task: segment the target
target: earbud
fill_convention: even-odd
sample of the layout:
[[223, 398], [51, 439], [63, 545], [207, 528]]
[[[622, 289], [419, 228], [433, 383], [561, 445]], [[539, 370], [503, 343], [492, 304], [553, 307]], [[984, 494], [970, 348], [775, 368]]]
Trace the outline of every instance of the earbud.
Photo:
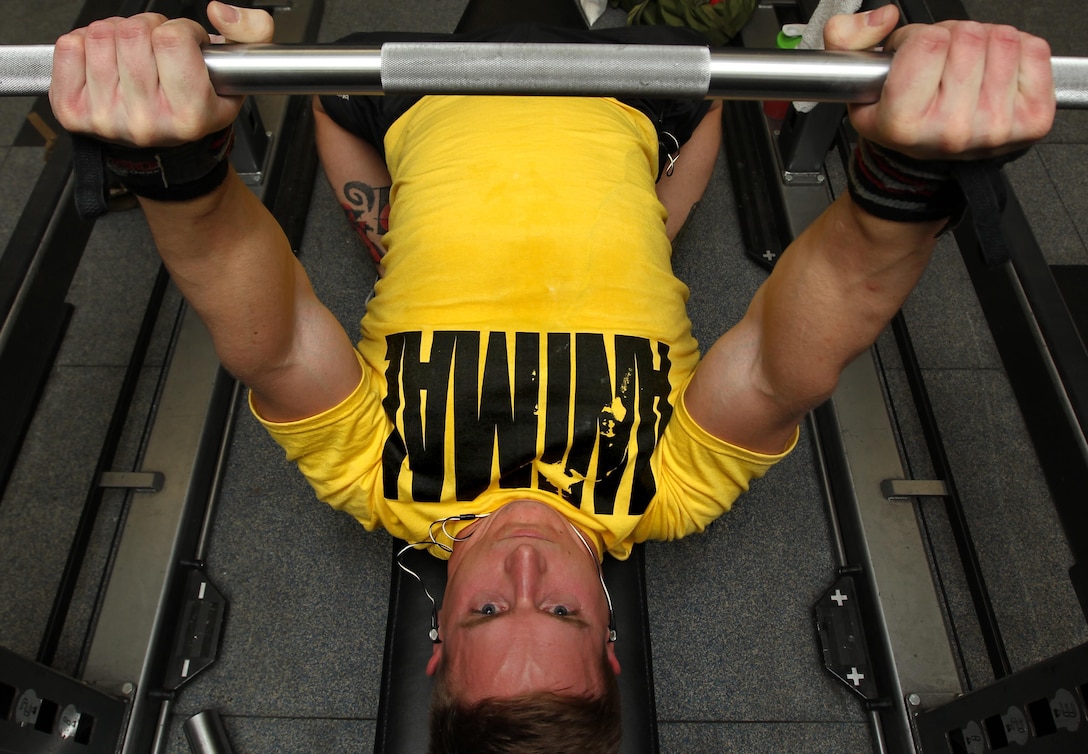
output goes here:
[[605, 595], [609, 613], [609, 643], [616, 643], [618, 634], [617, 634], [615, 618], [611, 597], [604, 579], [603, 572], [595, 550], [591, 546], [588, 541], [578, 528], [568, 520], [567, 522], [586, 548], [597, 564], [598, 576]]
[[439, 635], [438, 629], [437, 608], [433, 604], [431, 614], [431, 627], [428, 633], [428, 635], [431, 641], [436, 644], [441, 642]]

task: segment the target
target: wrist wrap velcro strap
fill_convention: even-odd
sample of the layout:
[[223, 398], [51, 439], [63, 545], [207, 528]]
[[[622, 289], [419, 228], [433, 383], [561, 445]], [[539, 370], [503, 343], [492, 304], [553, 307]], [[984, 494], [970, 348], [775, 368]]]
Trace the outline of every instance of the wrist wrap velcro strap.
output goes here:
[[949, 218], [959, 218], [963, 213], [965, 201], [948, 163], [919, 161], [860, 138], [851, 158], [848, 171], [848, 189], [855, 203], [867, 212], [882, 219], [901, 222], [924, 222]]
[[161, 201], [184, 201], [209, 193], [221, 184], [227, 175], [229, 164], [228, 157], [234, 142], [233, 124], [194, 142], [174, 147], [148, 148], [131, 148], [107, 143], [90, 137], [73, 134], [75, 201], [77, 212], [85, 220], [101, 216], [108, 210], [109, 190], [107, 171], [115, 176], [131, 194]]
[[184, 201], [210, 193], [224, 181], [229, 167], [228, 157], [234, 141], [233, 124], [197, 141], [173, 147], [145, 148], [130, 148], [110, 144], [104, 145], [105, 168], [118, 177], [122, 185], [134, 195], [160, 201]]
[[103, 143], [90, 137], [72, 134], [73, 150], [74, 201], [78, 215], [84, 219], [94, 219], [108, 212], [108, 188], [102, 152]]

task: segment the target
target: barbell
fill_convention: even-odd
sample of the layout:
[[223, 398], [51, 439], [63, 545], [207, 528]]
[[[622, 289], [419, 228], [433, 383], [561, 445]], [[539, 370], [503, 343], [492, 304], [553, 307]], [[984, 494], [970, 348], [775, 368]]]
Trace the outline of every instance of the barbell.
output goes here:
[[[354, 47], [323, 45], [212, 45], [203, 53], [212, 83], [219, 94], [481, 94], [773, 100], [862, 103], [877, 101], [890, 67], [890, 55], [871, 52], [834, 52], [814, 50], [712, 50], [703, 46], [642, 45], [566, 43], [390, 42], [380, 46]], [[47, 93], [51, 80], [53, 45], [0, 46], [0, 96], [34, 96]], [[1058, 107], [1069, 109], [1088, 109], [1088, 58], [1054, 57], [1052, 63]]]

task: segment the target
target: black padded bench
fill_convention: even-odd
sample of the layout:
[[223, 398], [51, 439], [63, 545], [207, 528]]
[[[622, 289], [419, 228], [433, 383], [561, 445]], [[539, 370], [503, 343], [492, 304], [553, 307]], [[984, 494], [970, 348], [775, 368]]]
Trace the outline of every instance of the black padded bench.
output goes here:
[[[387, 630], [375, 743], [375, 754], [423, 754], [429, 744], [428, 723], [432, 683], [425, 671], [433, 646], [428, 636], [432, 608], [420, 585], [397, 565], [395, 554], [403, 545], [394, 546]], [[652, 672], [652, 660], [647, 613], [643, 547], [638, 545], [627, 562], [606, 557], [602, 570], [613, 602], [618, 638], [615, 649], [622, 669], [618, 679], [622, 698], [623, 739], [621, 754], [656, 754], [659, 749]], [[506, 0], [470, 0], [456, 31], [463, 32], [528, 20], [564, 27], [586, 27], [585, 16], [576, 0], [554, 0], [532, 3], [513, 3]], [[446, 581], [446, 563], [414, 549], [404, 556], [405, 565], [418, 573], [440, 604]]]

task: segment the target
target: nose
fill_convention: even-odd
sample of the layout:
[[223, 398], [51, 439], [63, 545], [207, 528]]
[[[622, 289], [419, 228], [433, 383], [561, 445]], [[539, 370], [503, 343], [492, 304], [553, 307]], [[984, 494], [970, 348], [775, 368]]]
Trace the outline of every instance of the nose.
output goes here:
[[511, 550], [504, 563], [506, 571], [513, 581], [515, 592], [516, 601], [531, 602], [543, 576], [547, 569], [547, 563], [541, 552], [530, 543], [521, 543]]

